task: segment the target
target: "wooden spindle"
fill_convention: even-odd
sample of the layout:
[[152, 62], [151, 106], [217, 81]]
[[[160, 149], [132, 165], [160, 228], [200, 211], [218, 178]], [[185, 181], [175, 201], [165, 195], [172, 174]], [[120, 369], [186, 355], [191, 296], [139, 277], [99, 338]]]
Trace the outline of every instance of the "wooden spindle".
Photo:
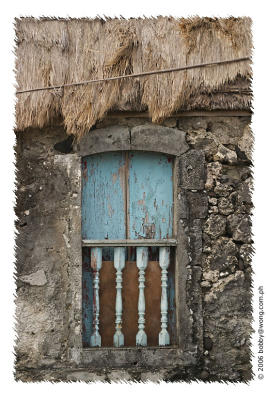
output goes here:
[[167, 291], [168, 283], [167, 285], [168, 277], [168, 269], [170, 261], [170, 247], [161, 247], [159, 251], [159, 262], [161, 270], [161, 285], [162, 289], [161, 300], [161, 330], [159, 334], [159, 346], [165, 346], [170, 344], [170, 338], [169, 334], [167, 330], [168, 324], [168, 304]]
[[145, 282], [145, 272], [148, 262], [148, 247], [137, 247], [137, 266], [139, 270], [139, 288], [138, 311], [138, 332], [136, 336], [136, 346], [147, 346], [147, 336], [144, 330], [145, 326], [145, 298], [144, 294]]
[[93, 271], [93, 287], [94, 291], [93, 296], [93, 332], [90, 339], [90, 345], [93, 347], [101, 347], [101, 337], [99, 333], [99, 315], [100, 311], [99, 300], [99, 272], [101, 268], [102, 264], [102, 248], [91, 248], [91, 267]]
[[121, 247], [116, 247], [118, 248], [114, 248], [114, 266], [116, 270], [116, 299], [115, 312], [116, 316], [115, 325], [115, 333], [113, 338], [113, 342], [115, 347], [119, 347], [124, 346], [124, 336], [122, 332], [122, 310], [123, 312], [122, 305], [122, 271], [125, 266], [125, 248]]

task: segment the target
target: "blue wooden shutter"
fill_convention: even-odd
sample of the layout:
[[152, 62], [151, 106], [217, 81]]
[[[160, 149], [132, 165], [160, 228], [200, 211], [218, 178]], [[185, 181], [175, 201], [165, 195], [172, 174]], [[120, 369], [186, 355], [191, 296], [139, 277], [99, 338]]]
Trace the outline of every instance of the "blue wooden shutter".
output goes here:
[[172, 237], [173, 223], [173, 185], [172, 160], [166, 155], [157, 153], [137, 152], [131, 152], [129, 162], [129, 239], [147, 238], [156, 239], [167, 239]]
[[109, 153], [104, 153], [86, 157], [83, 158], [82, 171], [82, 239], [94, 239], [98, 240], [111, 239], [125, 239], [126, 235], [125, 186], [125, 155], [121, 152], [113, 152]]
[[149, 152], [110, 152], [84, 157], [82, 172], [83, 176], [82, 195], [82, 239], [94, 239], [98, 240], [111, 239], [135, 239], [142, 238], [163, 239], [172, 237], [173, 223], [173, 193], [172, 160], [167, 155]]

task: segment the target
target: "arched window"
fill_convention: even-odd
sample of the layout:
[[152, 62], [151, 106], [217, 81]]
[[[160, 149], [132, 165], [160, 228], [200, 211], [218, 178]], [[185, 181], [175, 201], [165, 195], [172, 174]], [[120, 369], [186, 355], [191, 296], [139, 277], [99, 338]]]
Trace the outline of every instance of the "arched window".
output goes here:
[[83, 292], [83, 347], [162, 346], [176, 344], [175, 268], [173, 249], [176, 244], [176, 227], [174, 215], [174, 198], [176, 190], [174, 183], [175, 157], [162, 153], [142, 151], [112, 151], [82, 157], [82, 194]]

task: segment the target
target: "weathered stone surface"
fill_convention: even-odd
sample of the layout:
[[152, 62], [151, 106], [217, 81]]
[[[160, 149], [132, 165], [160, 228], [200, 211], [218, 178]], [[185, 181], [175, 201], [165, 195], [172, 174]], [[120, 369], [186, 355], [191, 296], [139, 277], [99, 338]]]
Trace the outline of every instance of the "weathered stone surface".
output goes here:
[[228, 197], [232, 191], [233, 189], [230, 185], [217, 182], [215, 187], [214, 189], [214, 193], [219, 196], [224, 197]]
[[213, 206], [209, 208], [208, 212], [211, 214], [211, 213], [218, 214], [219, 210], [217, 206]]
[[234, 240], [239, 241], [246, 243], [250, 243], [251, 241], [251, 223], [250, 218], [248, 215], [242, 214], [232, 214], [227, 217], [228, 230], [230, 231]]
[[[211, 252], [207, 257], [204, 264], [205, 271], [223, 271], [227, 270], [234, 271], [234, 268], [238, 265], [238, 261], [237, 257], [238, 251], [237, 247], [234, 242], [230, 238], [222, 237], [212, 243]], [[211, 280], [211, 276], [212, 277], [216, 275], [205, 275], [207, 280]]]
[[200, 190], [204, 188], [205, 179], [206, 177], [205, 164], [205, 160], [204, 153], [200, 151], [195, 150], [191, 150], [184, 154], [179, 158], [179, 186], [185, 189], [195, 189]]
[[211, 203], [213, 206], [217, 205], [218, 201], [218, 199], [213, 197], [209, 197], [208, 201], [210, 205]]
[[229, 117], [223, 118], [219, 117], [211, 120], [208, 124], [210, 130], [218, 141], [220, 143], [224, 145], [233, 144], [233, 145], [237, 144], [243, 133], [244, 128], [247, 124], [248, 121], [246, 120], [234, 117]]
[[[94, 381], [98, 380], [110, 382], [124, 380], [143, 381], [161, 378], [172, 381], [180, 379], [232, 379], [245, 380], [251, 377], [249, 354], [250, 314], [250, 258], [251, 251], [249, 226], [251, 173], [246, 160], [249, 155], [244, 137], [248, 120], [241, 118], [192, 118], [172, 119], [166, 123], [169, 127], [159, 127], [159, 134], [168, 128], [170, 135], [180, 132], [176, 127], [188, 132], [183, 139], [193, 147], [179, 157], [179, 192], [177, 208], [178, 234], [178, 244], [175, 260], [179, 273], [178, 285], [179, 301], [178, 321], [180, 349], [165, 355], [163, 360], [155, 350], [124, 349], [118, 354], [111, 349], [103, 349], [88, 359], [83, 353], [81, 339], [81, 197], [80, 157], [75, 154], [61, 154], [54, 145], [67, 139], [63, 128], [51, 128], [44, 130], [30, 130], [19, 138], [17, 167], [21, 173], [18, 180], [17, 224], [20, 234], [17, 264], [17, 306], [18, 328], [16, 378], [25, 381], [51, 380]], [[105, 128], [102, 141], [95, 143], [97, 148], [106, 150], [108, 142], [111, 150], [130, 150], [130, 131], [146, 125], [157, 146], [154, 134], [156, 125], [144, 119], [134, 118], [113, 119], [97, 124]], [[210, 162], [218, 151], [219, 143], [238, 155], [236, 163], [231, 165], [224, 157], [216, 162]], [[163, 134], [163, 151], [167, 150], [165, 143], [169, 136]], [[172, 139], [172, 148], [182, 148]], [[210, 216], [206, 213], [209, 199]], [[205, 180], [207, 193], [203, 190]]]
[[237, 162], [237, 155], [235, 151], [231, 150], [226, 147], [222, 145], [219, 145], [217, 153], [213, 156], [213, 160], [215, 161], [219, 161], [225, 163], [233, 164]]
[[[251, 332], [251, 324], [248, 312], [250, 305], [250, 299], [248, 295], [248, 284], [242, 270], [218, 280], [205, 295], [204, 302], [204, 337], [210, 337], [213, 342], [213, 346], [209, 353], [209, 358], [207, 364], [209, 371], [213, 368], [217, 369], [220, 376], [225, 380], [228, 375], [232, 379], [251, 379], [251, 370], [249, 362], [250, 354], [248, 350], [249, 337]], [[212, 312], [213, 318], [208, 317]]]
[[111, 348], [110, 349], [104, 348], [95, 350], [84, 350], [82, 356], [82, 365], [89, 368], [95, 368], [99, 369], [104, 368], [129, 368], [135, 366], [149, 370], [157, 365], [163, 368], [175, 365], [191, 365], [195, 360], [195, 356], [189, 352], [183, 352], [182, 349], [176, 348], [160, 348], [154, 349], [146, 347], [142, 349], [144, 351], [139, 351], [134, 347], [130, 348], [123, 348], [119, 349]]
[[47, 279], [44, 270], [41, 269], [28, 275], [23, 275], [19, 277], [19, 280], [26, 283], [30, 284], [32, 286], [42, 286], [46, 284], [47, 283]]
[[208, 160], [211, 160], [216, 153], [217, 153], [218, 147], [218, 143], [215, 137], [212, 133], [207, 131], [204, 129], [200, 129], [198, 130], [194, 130], [189, 132], [187, 136], [187, 140], [190, 145], [195, 149], [203, 150]]
[[[18, 369], [24, 366], [28, 368], [38, 368], [56, 365], [57, 360], [66, 360], [68, 348], [76, 344], [73, 331], [77, 331], [77, 339], [81, 341], [78, 318], [79, 314], [77, 307], [81, 300], [74, 294], [81, 292], [80, 256], [81, 249], [80, 186], [80, 158], [73, 154], [56, 154], [53, 144], [66, 137], [63, 130], [51, 128], [43, 131], [35, 130], [29, 132], [21, 142], [22, 148], [18, 164], [20, 171], [18, 178], [20, 188], [25, 188], [18, 197], [17, 212], [20, 216], [20, 210], [29, 210], [25, 224], [21, 229], [18, 245], [17, 269], [18, 275], [18, 295], [16, 301], [18, 326], [17, 330], [18, 340], [16, 350]], [[31, 162], [22, 149], [28, 146], [35, 149], [36, 143], [44, 149], [31, 155]], [[29, 194], [28, 185], [30, 185], [32, 203], [30, 204], [27, 198]]]
[[247, 244], [243, 244], [240, 248], [240, 256], [245, 266], [250, 266], [251, 264], [251, 262], [253, 251], [252, 245]]
[[234, 206], [230, 198], [225, 198], [223, 197], [219, 199], [218, 203], [218, 207], [219, 213], [224, 215], [228, 215], [234, 212]]
[[83, 370], [79, 370], [81, 371], [73, 371], [68, 373], [66, 377], [68, 379], [67, 380], [75, 382], [81, 381], [84, 382], [103, 382], [107, 381], [106, 374], [103, 373], [103, 374], [94, 373], [89, 371]]
[[98, 129], [94, 129], [84, 136], [82, 138], [77, 146], [78, 152], [79, 155], [84, 156], [102, 152], [106, 151], [129, 150], [130, 148], [130, 132], [128, 127], [116, 126], [111, 126], [107, 128]]
[[237, 195], [238, 195], [237, 199], [240, 204], [250, 204], [250, 206], [252, 201], [251, 197], [251, 193], [253, 189], [253, 187], [252, 178], [249, 178], [243, 182], [239, 184], [239, 187], [237, 191]]
[[251, 170], [250, 166], [243, 164], [230, 165], [224, 164], [226, 165], [222, 165], [222, 175], [224, 176], [225, 182], [225, 183], [229, 183], [236, 186], [251, 176]]
[[203, 273], [203, 277], [205, 281], [206, 280], [212, 282], [216, 282], [218, 280], [219, 276], [219, 271], [217, 270], [208, 270]]
[[214, 186], [220, 175], [222, 170], [222, 165], [218, 162], [207, 163], [207, 178], [206, 182], [205, 187], [207, 190], [211, 190]]
[[186, 118], [179, 118], [178, 120], [178, 124], [179, 128], [183, 130], [188, 132], [197, 131], [201, 129], [204, 130], [206, 130], [208, 125], [208, 121], [207, 118], [201, 117], [196, 117], [190, 118], [184, 117]]
[[251, 160], [252, 156], [253, 142], [253, 137], [251, 129], [249, 125], [246, 125], [243, 132], [243, 135], [238, 142], [238, 147], [241, 152], [243, 152], [248, 160]]
[[202, 192], [193, 192], [184, 190], [179, 193], [180, 198], [180, 202], [181, 206], [179, 208], [179, 212], [180, 218], [201, 219], [207, 216], [208, 209], [208, 205], [207, 194]]
[[211, 351], [213, 347], [213, 342], [211, 338], [207, 336], [208, 337], [204, 337], [204, 349], [206, 350]]
[[190, 248], [191, 250], [191, 260], [192, 264], [196, 265], [200, 265], [201, 264], [202, 256], [202, 222], [200, 219], [196, 219], [190, 222], [189, 229]]
[[216, 238], [224, 234], [226, 229], [226, 221], [225, 217], [216, 214], [212, 214], [207, 220], [205, 224], [204, 231], [211, 237], [215, 239]]
[[201, 285], [202, 288], [210, 288], [212, 284], [211, 283], [211, 282], [205, 280], [203, 281], [202, 281], [200, 285]]
[[186, 142], [185, 136], [185, 132], [179, 130], [152, 124], [143, 125], [137, 126], [131, 129], [130, 146], [131, 150], [159, 151], [173, 155], [177, 155], [178, 156], [186, 152], [189, 148]]
[[[240, 283], [244, 283], [244, 274], [242, 271], [238, 271], [234, 274], [230, 275], [225, 278], [219, 280], [213, 284], [212, 289], [209, 293], [205, 295], [204, 299], [205, 303], [209, 303], [213, 309], [218, 309], [222, 306], [224, 307], [223, 312], [227, 312], [231, 304], [234, 306], [233, 311], [238, 311], [241, 306], [241, 303], [236, 301], [240, 294], [239, 292], [241, 287]], [[228, 298], [230, 295], [229, 290], [232, 290], [234, 297], [232, 298]], [[219, 302], [215, 301], [220, 298]], [[237, 289], [234, 292], [233, 289]]]

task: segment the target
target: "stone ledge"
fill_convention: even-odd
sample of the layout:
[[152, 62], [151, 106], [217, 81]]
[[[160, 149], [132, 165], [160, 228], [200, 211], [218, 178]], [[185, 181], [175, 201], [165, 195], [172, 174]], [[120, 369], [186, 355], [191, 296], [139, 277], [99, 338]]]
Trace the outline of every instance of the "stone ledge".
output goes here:
[[85, 366], [98, 368], [102, 367], [111, 368], [121, 368], [135, 367], [150, 368], [159, 366], [160, 367], [173, 367], [177, 365], [188, 366], [196, 363], [196, 358], [194, 353], [186, 352], [183, 351], [177, 347], [169, 347], [163, 348], [155, 347], [147, 348], [116, 348], [83, 349], [82, 356], [81, 365]]

